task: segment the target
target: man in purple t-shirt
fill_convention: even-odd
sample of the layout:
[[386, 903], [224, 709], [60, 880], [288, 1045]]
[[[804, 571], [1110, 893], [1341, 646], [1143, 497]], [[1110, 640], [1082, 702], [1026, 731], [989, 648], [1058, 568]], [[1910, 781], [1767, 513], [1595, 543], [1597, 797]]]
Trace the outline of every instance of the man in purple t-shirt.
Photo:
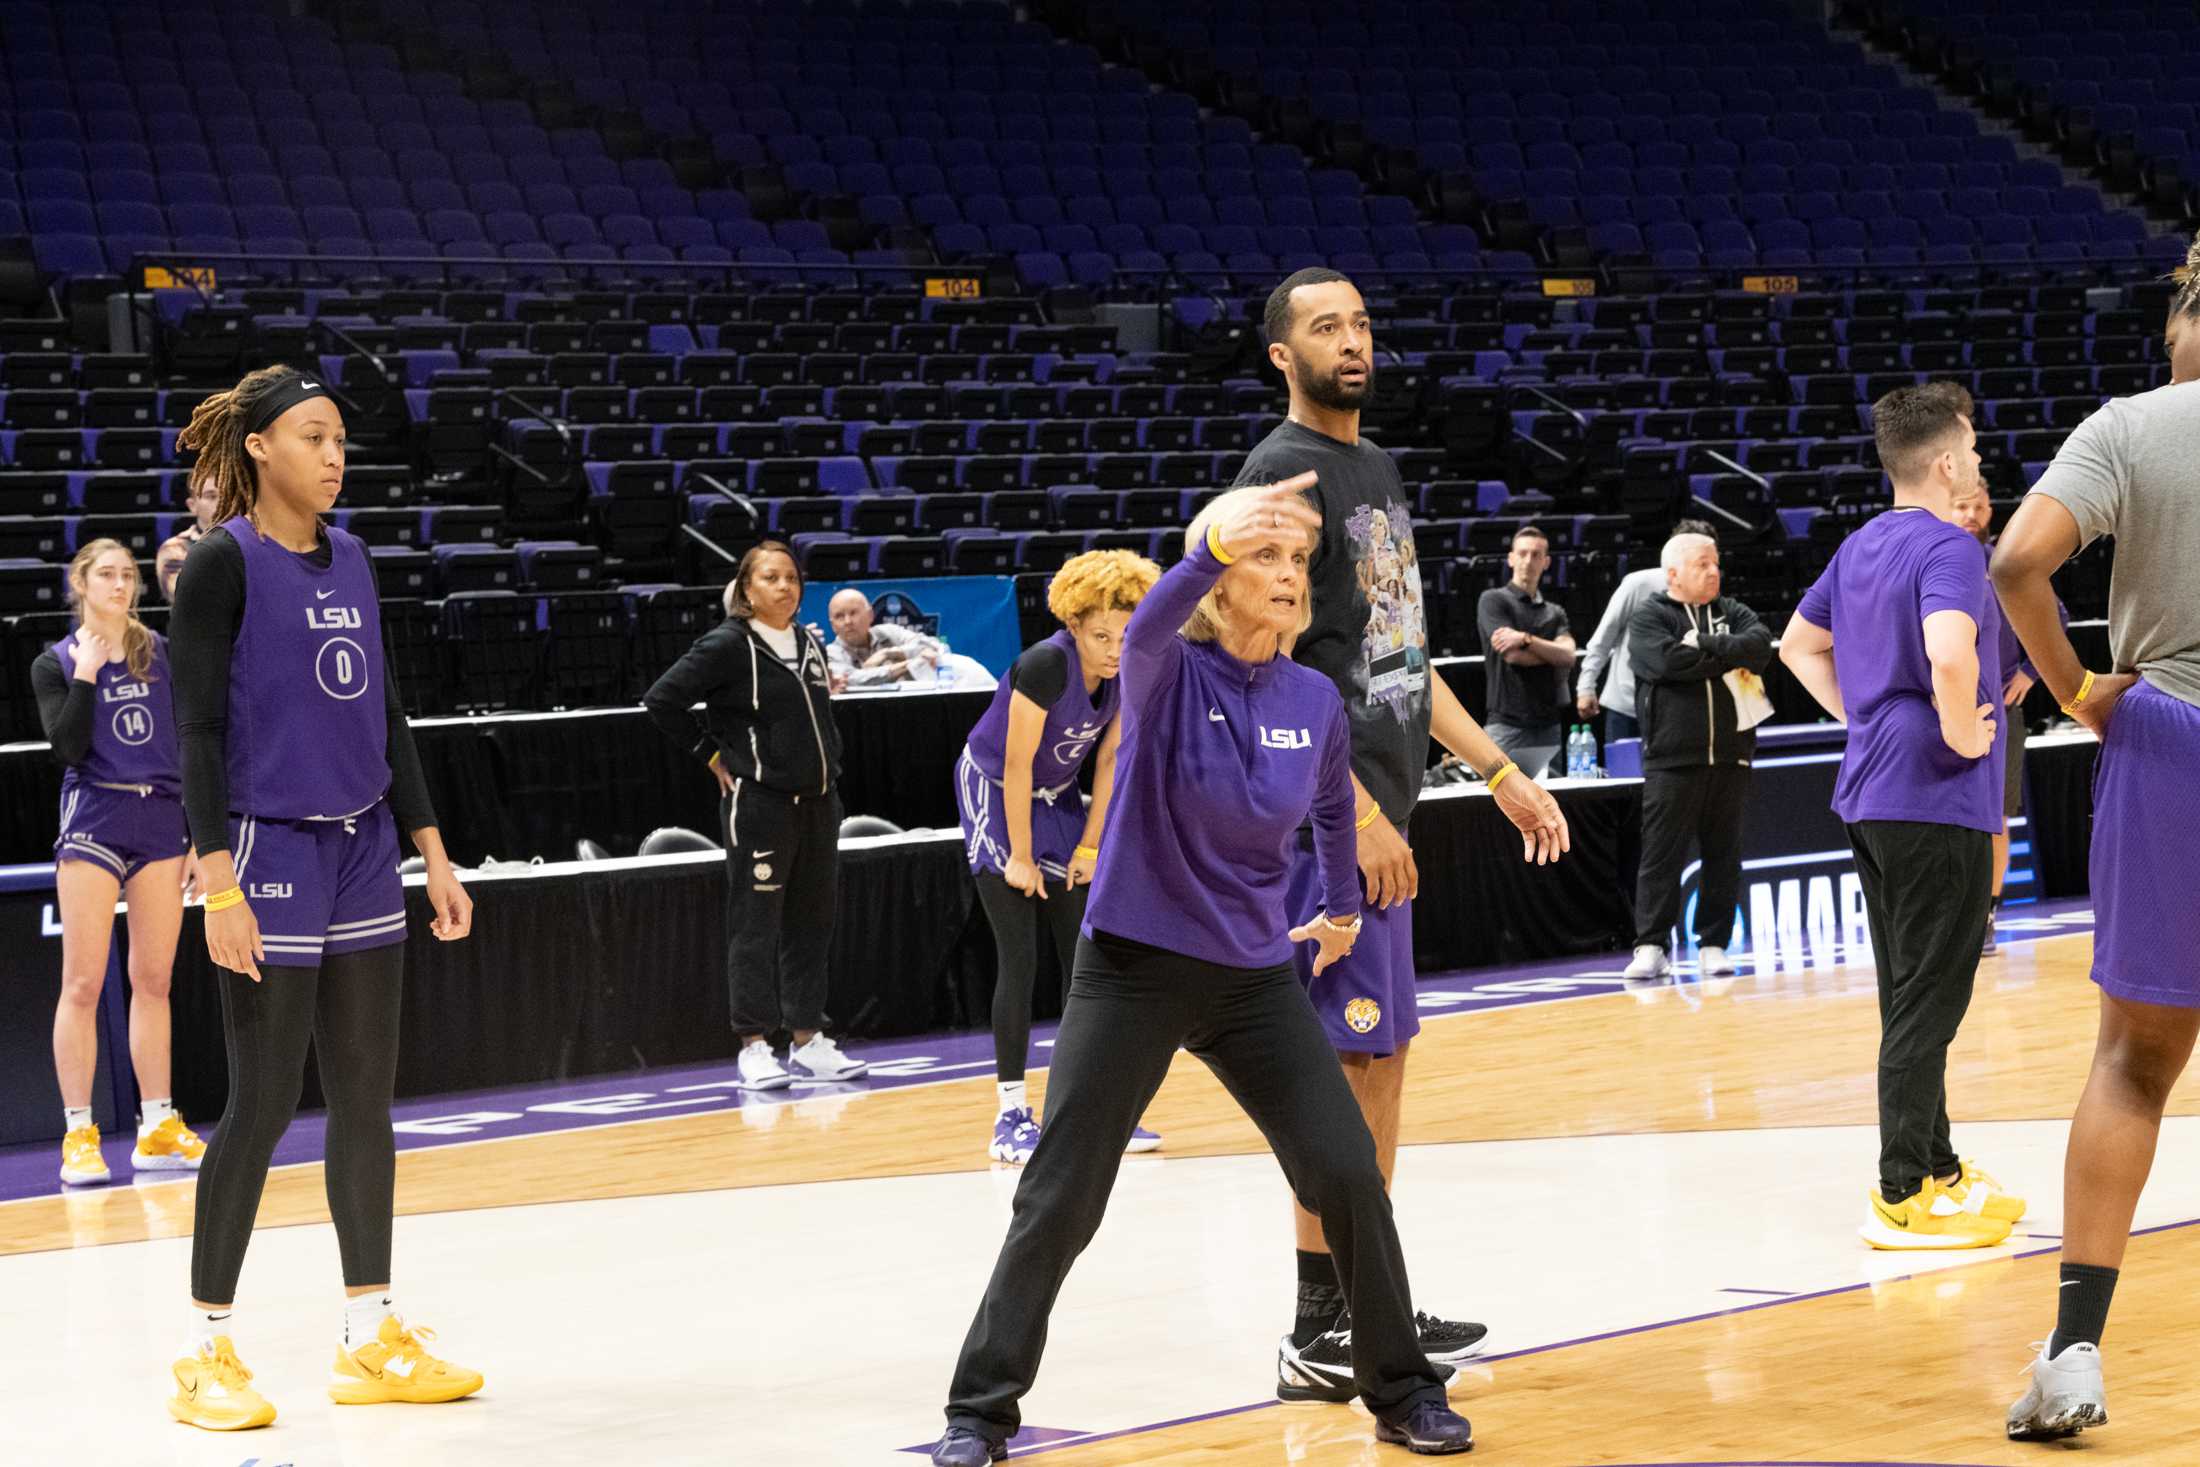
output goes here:
[[1999, 612], [1976, 541], [1951, 522], [1953, 501], [1977, 482], [1980, 466], [1968, 392], [1949, 382], [1892, 391], [1873, 407], [1879, 456], [1894, 486], [1894, 506], [1849, 537], [1801, 603], [1782, 640], [1781, 660], [1849, 733], [1833, 804], [1848, 830], [1864, 895], [1878, 973], [1883, 1029], [1879, 1058], [1880, 1177], [1862, 1234], [1874, 1247], [1900, 1249], [1987, 1247], [2002, 1242], [2025, 1207], [1952, 1149], [1945, 1099], [1946, 1054], [1970, 1002], [1989, 897], [1991, 835], [2001, 828]]

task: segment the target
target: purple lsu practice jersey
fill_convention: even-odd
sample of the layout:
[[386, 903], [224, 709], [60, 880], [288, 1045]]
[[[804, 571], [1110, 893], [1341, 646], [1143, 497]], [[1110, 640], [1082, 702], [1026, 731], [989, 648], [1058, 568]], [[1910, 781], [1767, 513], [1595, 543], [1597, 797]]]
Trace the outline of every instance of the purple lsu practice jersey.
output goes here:
[[[1096, 695], [1087, 695], [1075, 637], [1065, 629], [1046, 639], [1046, 644], [1060, 648], [1067, 660], [1068, 678], [1063, 693], [1047, 711], [1044, 729], [1032, 762], [1032, 786], [1039, 790], [1056, 788], [1076, 780], [1083, 764], [1117, 712], [1120, 701], [1120, 678], [1103, 681]], [[1002, 678], [984, 715], [968, 734], [968, 747], [974, 761], [988, 778], [1002, 780], [1012, 691], [1010, 678]]]
[[345, 817], [370, 808], [390, 789], [383, 659], [376, 580], [363, 542], [330, 526], [331, 563], [325, 568], [260, 536], [241, 516], [223, 525], [242, 550], [245, 566], [246, 606], [232, 652], [228, 700], [227, 759], [230, 811], [275, 820]]
[[[180, 796], [180, 759], [166, 641], [156, 632], [148, 675], [141, 679], [132, 674], [126, 661], [109, 661], [99, 671], [95, 684], [91, 747], [83, 760], [65, 769], [62, 787], [65, 795], [80, 783], [147, 786], [168, 796]], [[74, 676], [77, 633], [73, 632], [53, 647], [65, 675]]]

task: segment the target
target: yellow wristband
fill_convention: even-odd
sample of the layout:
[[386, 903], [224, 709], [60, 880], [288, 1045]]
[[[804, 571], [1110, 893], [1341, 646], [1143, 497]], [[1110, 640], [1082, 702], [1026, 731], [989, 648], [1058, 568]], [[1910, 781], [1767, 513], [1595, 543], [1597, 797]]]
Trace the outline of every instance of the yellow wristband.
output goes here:
[[1487, 789], [1492, 792], [1507, 778], [1511, 775], [1518, 772], [1518, 765], [1509, 761], [1487, 780]]
[[2076, 694], [2067, 702], [2060, 705], [2061, 711], [2067, 715], [2074, 715], [2076, 711], [2085, 701], [2092, 690], [2096, 680], [2096, 673], [2088, 669]]
[[204, 899], [205, 910], [209, 913], [223, 911], [243, 903], [245, 899], [241, 886], [234, 886], [223, 891], [209, 894]]
[[1382, 813], [1379, 802], [1372, 804], [1368, 812], [1355, 821], [1355, 831], [1362, 831], [1371, 826]]
[[1072, 852], [1074, 856], [1092, 859], [1096, 860], [1099, 853], [1096, 847], [1088, 845], [1077, 845]]
[[1229, 554], [1223, 549], [1218, 523], [1210, 522], [1206, 535], [1207, 547], [1216, 560], [1225, 566], [1233, 564], [1236, 557]]
[[711, 768], [715, 770], [721, 768], [721, 752], [714, 752], [707, 762], [707, 767]]

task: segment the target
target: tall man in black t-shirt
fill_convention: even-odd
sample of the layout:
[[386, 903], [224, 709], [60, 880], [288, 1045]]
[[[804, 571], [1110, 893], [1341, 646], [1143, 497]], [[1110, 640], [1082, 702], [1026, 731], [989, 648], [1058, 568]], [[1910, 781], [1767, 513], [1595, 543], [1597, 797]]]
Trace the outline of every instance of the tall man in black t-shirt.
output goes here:
[[[1419, 876], [1404, 832], [1421, 787], [1431, 736], [1489, 779], [1498, 805], [1523, 833], [1526, 858], [1547, 863], [1568, 848], [1569, 834], [1555, 800], [1508, 761], [1431, 668], [1407, 494], [1390, 455], [1359, 436], [1360, 413], [1375, 384], [1372, 332], [1366, 305], [1350, 281], [1336, 271], [1308, 268], [1289, 277], [1269, 296], [1264, 323], [1270, 358], [1290, 387], [1289, 419], [1254, 448], [1236, 481], [1240, 485], [1272, 482], [1312, 469], [1319, 477], [1312, 495], [1322, 515], [1321, 539], [1310, 565], [1313, 621], [1292, 650], [1293, 659], [1332, 678], [1350, 719], [1364, 926], [1353, 953], [1314, 976], [1309, 953], [1300, 953], [1301, 974], [1375, 1139], [1386, 1180], [1394, 1166], [1407, 1044], [1418, 1029], [1410, 916]], [[1349, 1323], [1318, 1218], [1296, 1208], [1299, 1286], [1294, 1328], [1279, 1350], [1279, 1397], [1349, 1401], [1354, 1393]], [[1453, 1363], [1480, 1350], [1485, 1329], [1421, 1315], [1422, 1343], [1432, 1359]], [[1312, 913], [1321, 902], [1312, 844], [1303, 833], [1291, 888], [1291, 911]]]
[[1534, 525], [1522, 525], [1514, 534], [1508, 557], [1511, 579], [1483, 593], [1476, 613], [1485, 662], [1488, 697], [1486, 729], [1494, 741], [1533, 778], [1545, 774], [1564, 742], [1565, 723], [1574, 710], [1569, 685], [1577, 650], [1565, 609], [1540, 591], [1540, 582], [1550, 563], [1548, 536]]

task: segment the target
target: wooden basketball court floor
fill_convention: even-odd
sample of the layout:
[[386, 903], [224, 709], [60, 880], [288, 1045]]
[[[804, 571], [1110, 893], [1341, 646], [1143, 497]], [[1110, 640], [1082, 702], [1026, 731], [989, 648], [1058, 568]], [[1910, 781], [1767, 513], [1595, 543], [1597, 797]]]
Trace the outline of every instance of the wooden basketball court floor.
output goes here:
[[[1452, 1398], [1477, 1424], [1476, 1461], [1510, 1464], [2033, 1463], [2077, 1453], [2099, 1463], [2192, 1464], [2200, 1452], [2200, 1090], [2189, 1077], [2174, 1102], [2105, 1344], [2113, 1424], [2060, 1448], [2007, 1443], [2000, 1417], [2052, 1315], [2065, 1126], [2085, 1077], [2095, 1021], [2087, 936], [2018, 943], [1987, 962], [1948, 1079], [1959, 1144], [2032, 1202], [2011, 1244], [1986, 1254], [1874, 1254], [1855, 1238], [1875, 1160], [1873, 1058], [1877, 1021], [1871, 967], [1789, 965], [1739, 978], [1433, 1017], [1414, 1046], [1395, 1201], [1420, 1306], [1489, 1323], [1493, 1354], [1463, 1372]], [[128, 1185], [0, 1205], [0, 1461], [200, 1467], [498, 1467], [502, 1464], [905, 1463], [938, 1432], [944, 1383], [1004, 1230], [1017, 1173], [982, 1162], [990, 1078], [407, 1151], [400, 1159], [397, 1287], [402, 1305], [490, 1380], [481, 1397], [452, 1407], [336, 1409], [320, 1394], [338, 1316], [335, 1246], [313, 1164], [273, 1174], [237, 1308], [240, 1348], [283, 1415], [272, 1430], [219, 1438], [172, 1425], [162, 1409], [167, 1363], [182, 1332], [192, 1182]], [[1026, 1418], [1049, 1465], [1404, 1462], [1356, 1407], [1275, 1404], [1274, 1352], [1294, 1291], [1285, 1191], [1257, 1136], [1196, 1062], [1182, 1056], [1149, 1115], [1167, 1151], [1126, 1161], [1107, 1224], [1064, 1290]]]

